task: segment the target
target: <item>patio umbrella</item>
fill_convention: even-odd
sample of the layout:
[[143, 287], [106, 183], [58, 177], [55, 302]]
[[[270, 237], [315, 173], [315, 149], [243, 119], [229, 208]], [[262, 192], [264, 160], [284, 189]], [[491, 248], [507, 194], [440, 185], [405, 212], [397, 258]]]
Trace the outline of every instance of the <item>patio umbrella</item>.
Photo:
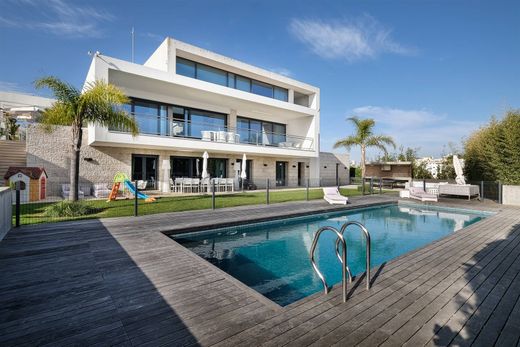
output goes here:
[[457, 155], [454, 155], [453, 158], [453, 164], [456, 175], [456, 183], [461, 185], [466, 184], [464, 175], [463, 174], [462, 164], [461, 163]]
[[247, 178], [247, 174], [246, 170], [247, 166], [246, 164], [247, 160], [246, 155], [244, 152], [242, 159], [241, 168], [241, 173], [240, 177], [243, 179], [245, 179]]
[[202, 175], [202, 179], [209, 177], [207, 170], [207, 167], [209, 155], [208, 154], [206, 150], [203, 154], [203, 164]]

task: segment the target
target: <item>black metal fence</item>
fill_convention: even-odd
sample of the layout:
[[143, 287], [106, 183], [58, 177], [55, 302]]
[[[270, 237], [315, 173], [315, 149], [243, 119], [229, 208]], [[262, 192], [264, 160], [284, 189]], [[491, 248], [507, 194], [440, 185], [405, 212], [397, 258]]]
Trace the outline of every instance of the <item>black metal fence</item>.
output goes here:
[[[259, 180], [237, 180], [231, 186], [223, 184], [217, 180], [210, 180], [208, 185], [193, 187], [168, 194], [163, 194], [156, 190], [147, 190], [137, 182], [133, 182], [129, 185], [122, 183], [113, 191], [113, 184], [100, 185], [81, 183], [79, 187], [79, 204], [69, 203], [70, 185], [36, 181], [12, 186], [13, 216], [13, 225], [45, 223], [81, 219], [127, 216], [205, 209], [215, 209], [248, 205], [269, 204], [292, 201], [303, 201], [323, 198], [323, 187], [340, 187], [337, 180], [320, 178], [308, 179], [293, 179], [289, 181], [271, 179]], [[352, 178], [349, 187], [342, 186], [340, 192], [348, 196], [358, 195], [385, 194], [392, 188], [405, 188], [403, 183], [374, 177], [362, 179]], [[499, 182], [480, 181], [467, 183], [479, 186], [480, 198], [501, 203], [502, 199], [501, 194], [502, 187]], [[440, 184], [441, 180], [414, 180], [413, 184], [427, 187]], [[110, 199], [111, 193], [115, 193], [114, 199]]]
[[[114, 184], [91, 184], [82, 181], [79, 186], [78, 200], [82, 203], [69, 203], [70, 185], [61, 183], [35, 181], [12, 185], [13, 217], [13, 225], [21, 225], [82, 219], [141, 215], [167, 212], [203, 209], [212, 209], [259, 204], [270, 204], [282, 202], [321, 199], [323, 195], [322, 187], [337, 187], [338, 180], [332, 179], [316, 178], [312, 179], [290, 177], [291, 180], [266, 179], [262, 180], [237, 180], [230, 186], [218, 180], [210, 180], [208, 185], [191, 186], [187, 189], [176, 189], [170, 186], [172, 193], [164, 194], [156, 190], [148, 190], [137, 182], [131, 182], [131, 186], [122, 182], [116, 189], [114, 199], [110, 199]], [[366, 186], [350, 187], [348, 191], [342, 187], [342, 194], [352, 195], [381, 193], [381, 188], [367, 181]]]
[[[466, 184], [474, 185], [479, 187], [479, 198], [482, 200], [490, 200], [502, 204], [502, 186], [501, 182], [497, 181], [466, 181]], [[441, 184], [447, 183], [452, 184], [456, 184], [455, 180], [424, 179], [413, 179], [413, 181], [416, 185], [418, 183], [426, 190], [431, 187], [436, 187]]]

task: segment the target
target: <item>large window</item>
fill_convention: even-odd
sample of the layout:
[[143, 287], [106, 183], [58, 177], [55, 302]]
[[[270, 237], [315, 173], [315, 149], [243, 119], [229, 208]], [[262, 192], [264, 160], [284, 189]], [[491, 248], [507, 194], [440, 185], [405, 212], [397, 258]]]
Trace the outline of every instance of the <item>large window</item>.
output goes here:
[[204, 111], [191, 109], [187, 109], [188, 117], [188, 127], [189, 131], [188, 136], [198, 138], [202, 138], [205, 131], [226, 131], [226, 123], [227, 115]]
[[[164, 135], [169, 135], [168, 119], [167, 112], [167, 105], [162, 104], [150, 101], [138, 100], [133, 100], [128, 104], [123, 105], [123, 109], [134, 116], [139, 127], [139, 132], [143, 134]], [[120, 129], [110, 128], [110, 130], [122, 130]]]
[[227, 87], [227, 77], [228, 77], [226, 72], [206, 65], [198, 64], [197, 67], [196, 78], [205, 81], [212, 83], [219, 84]]
[[252, 83], [252, 87], [251, 91], [252, 93], [272, 98], [274, 97], [273, 92], [273, 86], [272, 86], [268, 84], [253, 80]]
[[258, 120], [241, 117], [237, 117], [237, 130], [240, 135], [240, 142], [244, 143], [270, 145], [276, 146], [281, 142], [286, 142], [286, 125], [282, 124]]
[[284, 88], [279, 87], [238, 75], [200, 63], [194, 62], [183, 58], [177, 57], [176, 62], [176, 70], [177, 74], [221, 85], [240, 90], [275, 99], [283, 101], [288, 101], [288, 90]]
[[176, 73], [185, 76], [189, 77], [196, 78], [195, 67], [195, 63], [191, 61], [179, 58], [177, 58], [176, 67]]
[[[174, 178], [180, 177], [193, 178], [200, 178], [202, 174], [203, 158], [191, 157], [174, 157], [170, 157], [171, 169], [171, 177]], [[227, 177], [227, 159], [217, 158], [209, 158], [207, 168], [209, 176], [212, 178], [218, 177], [223, 178]]]

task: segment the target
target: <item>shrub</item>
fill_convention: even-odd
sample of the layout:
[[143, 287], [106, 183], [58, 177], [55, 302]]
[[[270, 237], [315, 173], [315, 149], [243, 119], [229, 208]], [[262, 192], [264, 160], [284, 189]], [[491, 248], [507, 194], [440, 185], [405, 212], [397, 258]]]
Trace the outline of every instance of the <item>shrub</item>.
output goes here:
[[493, 118], [488, 125], [476, 131], [469, 137], [465, 143], [465, 173], [470, 180], [498, 180], [506, 184], [520, 184], [520, 110], [509, 110], [501, 121]]
[[99, 212], [99, 210], [95, 208], [91, 207], [80, 201], [67, 201], [69, 200], [56, 203], [49, 206], [45, 209], [44, 215], [48, 217], [77, 217], [92, 214]]

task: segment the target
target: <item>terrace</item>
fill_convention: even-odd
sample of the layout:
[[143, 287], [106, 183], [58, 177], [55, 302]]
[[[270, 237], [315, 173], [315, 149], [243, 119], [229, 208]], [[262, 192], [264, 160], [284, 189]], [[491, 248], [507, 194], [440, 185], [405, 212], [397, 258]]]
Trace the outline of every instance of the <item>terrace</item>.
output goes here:
[[[181, 138], [211, 142], [233, 144], [242, 144], [258, 146], [276, 147], [309, 151], [314, 151], [314, 142], [313, 138], [288, 134], [284, 131], [280, 132], [274, 132], [261, 128], [261, 122], [257, 122], [258, 127], [255, 129], [248, 127], [235, 127], [227, 126], [223, 120], [207, 118], [201, 121], [180, 120], [165, 116], [158, 115], [140, 114], [132, 113], [136, 118], [139, 124], [141, 135], [149, 135], [174, 138]], [[111, 132], [118, 132], [118, 129], [110, 129]]]
[[[69, 344], [196, 345], [234, 346], [249, 345], [328, 345], [345, 343], [366, 345], [479, 344], [515, 345], [520, 337], [517, 326], [520, 316], [520, 215], [517, 209], [494, 204], [444, 199], [442, 205], [494, 211], [496, 214], [440, 240], [395, 259], [374, 269], [373, 286], [366, 292], [361, 275], [349, 288], [349, 300], [342, 304], [340, 288], [334, 288], [328, 296], [318, 293], [282, 308], [184, 248], [164, 234], [239, 223], [279, 218], [288, 215], [301, 215], [336, 209], [320, 201], [287, 203], [264, 206], [245, 206], [213, 211], [192, 211], [130, 218], [126, 217], [21, 227], [10, 232], [0, 244], [2, 303], [0, 324], [2, 345], [41, 344], [65, 345]], [[396, 198], [389, 196], [352, 197], [349, 209], [397, 202]]]

